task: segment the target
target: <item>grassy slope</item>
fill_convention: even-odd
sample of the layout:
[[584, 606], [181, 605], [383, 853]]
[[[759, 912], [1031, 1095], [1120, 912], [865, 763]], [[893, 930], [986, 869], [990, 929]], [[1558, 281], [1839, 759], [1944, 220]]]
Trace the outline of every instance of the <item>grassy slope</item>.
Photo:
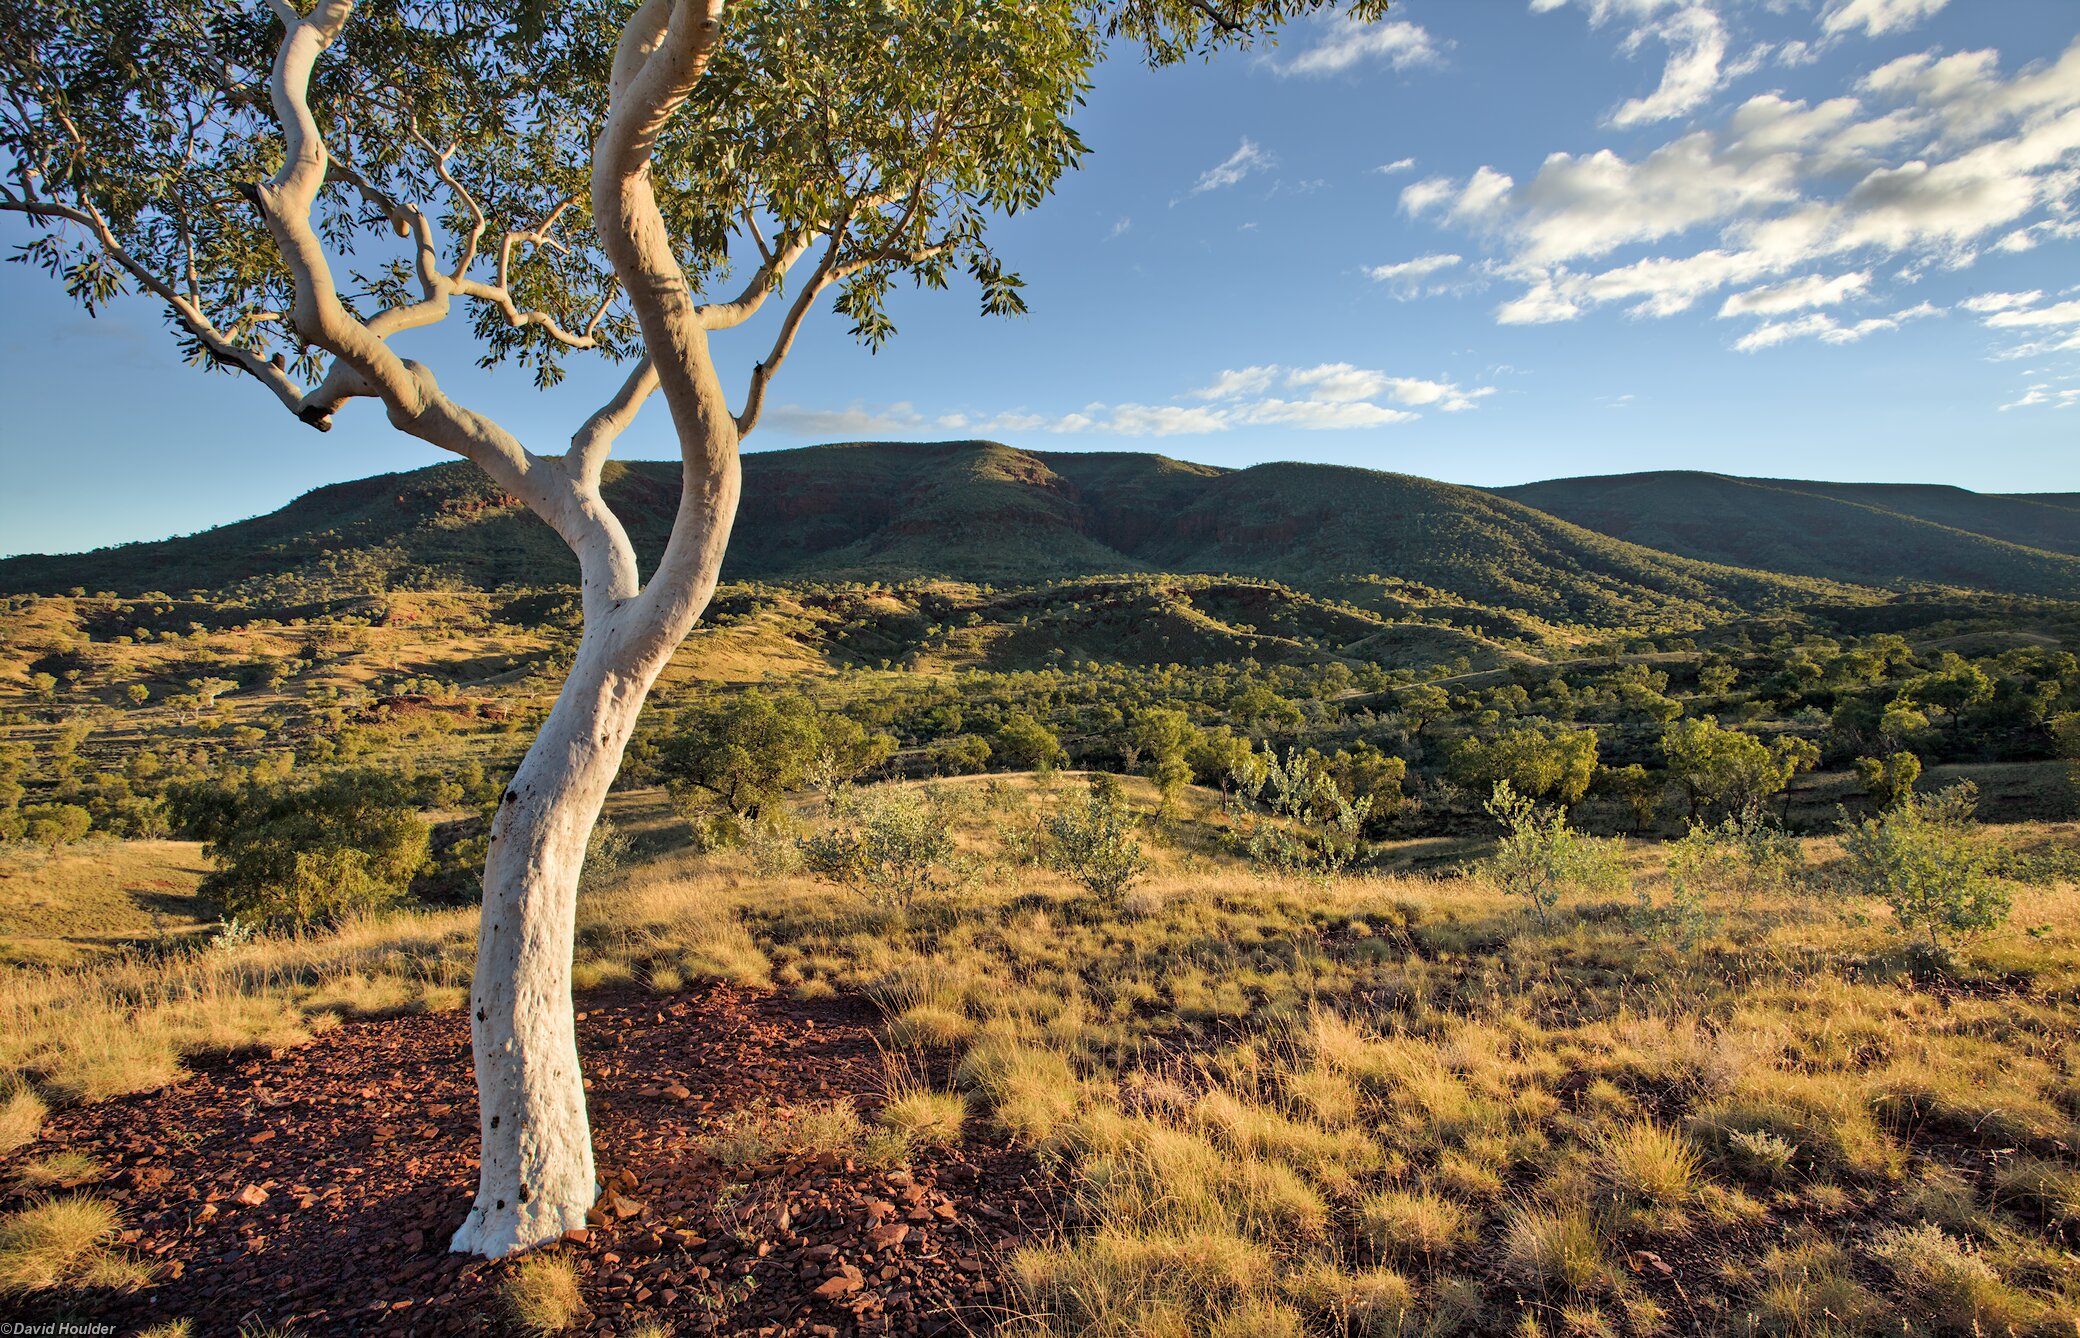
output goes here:
[[1154, 566], [1187, 571], [1242, 571], [1299, 584], [1354, 574], [1379, 573], [1425, 583], [1483, 604], [1524, 611], [1555, 621], [1610, 625], [1651, 623], [1664, 611], [1777, 607], [1843, 591], [1822, 583], [1720, 568], [1617, 541], [1478, 490], [1409, 476], [1327, 466], [1268, 463], [1214, 480], [1143, 555]]
[[[1163, 570], [1270, 577], [1302, 589], [1341, 591], [1351, 576], [1383, 576], [1422, 584], [1475, 603], [1551, 621], [1616, 625], [1693, 622], [1702, 614], [1776, 607], [1849, 592], [1822, 582], [1721, 568], [1615, 541], [1478, 490], [1372, 471], [1287, 463], [1228, 472], [1135, 453], [1035, 454], [983, 442], [826, 446], [747, 456], [745, 498], [725, 576], [732, 579], [811, 580], [948, 578], [1020, 585], [1095, 574]], [[233, 589], [281, 603], [333, 590], [446, 583], [480, 587], [568, 582], [574, 565], [545, 528], [459, 463], [320, 489], [275, 513], [197, 536], [68, 556], [0, 560], [0, 591]], [[641, 462], [613, 467], [607, 488], [645, 563], [653, 561], [667, 534], [678, 483], [671, 465]]]
[[1954, 487], [1935, 485], [1815, 482], [1764, 480], [1773, 485], [1871, 506], [2020, 545], [2066, 554], [2080, 554], [2080, 497], [2071, 494], [1985, 495]]
[[2080, 513], [2032, 500], [1977, 495], [1959, 489], [1900, 485], [1813, 484], [1798, 481], [1744, 479], [1704, 473], [1673, 471], [1620, 476], [1561, 479], [1498, 489], [1498, 493], [1608, 535], [1653, 548], [1736, 566], [1873, 584], [1931, 583], [2066, 598], [2080, 594]]
[[[1690, 1332], [1690, 1315], [1755, 1316], [1762, 1332], [1857, 1337], [2066, 1332], [2080, 1295], [2080, 1266], [2060, 1248], [2079, 1183], [2073, 992], [2080, 977], [2080, 913], [2069, 886], [2017, 887], [2014, 921], [1961, 953], [1950, 992], [1917, 982], [1882, 909], [1829, 881], [1830, 841], [1802, 843], [1819, 879], [1778, 893], [1710, 887], [1701, 918], [1679, 932], [1633, 913], [1631, 897], [1569, 893], [1547, 924], [1479, 878], [1282, 880], [1252, 873], [1221, 852], [1219, 803], [1200, 791], [1146, 831], [1155, 867], [1124, 901], [1096, 901], [1051, 872], [1004, 863], [997, 832], [1027, 827], [1074, 792], [1075, 777], [936, 785], [960, 849], [983, 863], [947, 904], [903, 915], [733, 853], [673, 849], [581, 899], [578, 988], [641, 981], [662, 996], [710, 977], [810, 996], [864, 992], [886, 1010], [891, 1082], [953, 1081], [971, 1119], [1057, 1157], [1078, 1221], [1005, 1259], [1022, 1333], [1065, 1338], [1442, 1332], [1514, 1334]], [[0, 1063], [56, 1101], [95, 1099], [172, 1080], [179, 1055], [293, 1040], [342, 1013], [459, 1006], [474, 917], [461, 911], [374, 921], [303, 940], [263, 940], [191, 960], [122, 960], [55, 977], [18, 973], [0, 989]], [[1669, 896], [1660, 850], [1631, 846], [1629, 876], [1656, 906]], [[1128, 790], [1145, 810], [1156, 796], [1138, 780]]]
[[14, 846], [0, 852], [0, 963], [11, 965], [71, 965], [125, 944], [147, 943], [187, 933], [216, 920], [215, 911], [198, 900], [195, 891], [208, 867], [198, 843], [178, 841], [123, 841], [96, 839], [50, 853]]

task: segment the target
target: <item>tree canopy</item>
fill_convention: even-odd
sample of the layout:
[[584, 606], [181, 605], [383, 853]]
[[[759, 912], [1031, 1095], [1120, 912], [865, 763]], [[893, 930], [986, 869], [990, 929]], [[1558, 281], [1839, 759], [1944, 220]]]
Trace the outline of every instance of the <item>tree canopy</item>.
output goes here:
[[[258, 183], [282, 171], [303, 112], [270, 87], [286, 19], [337, 31], [311, 68], [307, 104], [325, 154], [312, 212], [345, 311], [381, 339], [467, 309], [487, 365], [514, 360], [551, 385], [577, 350], [630, 359], [646, 351], [617, 274], [592, 226], [591, 172], [617, 78], [634, 66], [617, 39], [639, 7], [624, 0], [323, 0], [300, 12], [287, 0], [0, 0], [1, 150], [7, 160], [0, 207], [27, 215], [41, 232], [18, 257], [52, 272], [92, 312], [125, 290], [161, 300], [191, 362], [250, 374], [320, 427], [346, 395], [368, 391], [300, 327], [297, 286]], [[1020, 284], [985, 238], [990, 217], [1036, 206], [1085, 151], [1069, 120], [1110, 37], [1158, 64], [1252, 39], [1325, 0], [1139, 0], [1032, 4], [1013, 0], [753, 0], [714, 7], [722, 28], [704, 73], [654, 134], [648, 161], [666, 234], [693, 290], [735, 280], [742, 291], [702, 308], [712, 323], [746, 319], [799, 260], [812, 267], [788, 287], [795, 309], [745, 395], [748, 419], [808, 300], [827, 286], [858, 337], [875, 345], [893, 333], [884, 300], [899, 274], [935, 288], [965, 270], [989, 313], [1022, 311]], [[1381, 13], [1379, 0], [1360, 0], [1353, 16]]]

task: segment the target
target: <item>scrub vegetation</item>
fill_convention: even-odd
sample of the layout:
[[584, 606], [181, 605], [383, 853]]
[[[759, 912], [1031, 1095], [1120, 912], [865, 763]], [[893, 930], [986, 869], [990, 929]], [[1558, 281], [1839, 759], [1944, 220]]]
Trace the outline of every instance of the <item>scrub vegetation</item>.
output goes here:
[[[977, 1138], [1026, 1147], [1057, 1187], [1062, 1217], [987, 1265], [1009, 1290], [990, 1323], [1026, 1335], [1411, 1334], [2070, 1334], [2080, 1302], [2072, 1233], [2080, 1219], [2080, 829], [2072, 821], [2080, 730], [2079, 614], [2056, 598], [1714, 577], [1665, 599], [1622, 543], [1591, 536], [1538, 600], [1513, 598], [1510, 548], [1462, 550], [1438, 579], [1090, 573], [1000, 584], [920, 575], [733, 584], [662, 676], [588, 851], [579, 896], [575, 988], [676, 994], [720, 979], [749, 990], [868, 999], [880, 1011], [885, 1080], [787, 1114], [746, 1110], [702, 1132], [701, 1154], [727, 1167], [819, 1154], [884, 1169]], [[0, 945], [0, 1125], [21, 1210], [4, 1225], [8, 1284], [26, 1292], [146, 1286], [86, 1160], [35, 1146], [49, 1111], [166, 1085], [203, 1055], [309, 1043], [341, 1019], [460, 1007], [468, 994], [489, 815], [575, 650], [570, 592], [461, 581], [334, 542], [336, 564], [195, 592], [15, 594], [0, 621]], [[584, 1319], [582, 1287], [548, 1262], [512, 1276], [506, 1320], [544, 1333]], [[897, 468], [905, 455], [862, 448], [793, 454], [796, 470]], [[449, 516], [448, 543], [489, 541], [496, 507]]]
[[[2079, 1215], [2080, 923], [2070, 871], [2023, 851], [2074, 842], [2073, 824], [1946, 827], [2012, 904], [2010, 915], [1933, 957], [1838, 835], [1783, 837], [1767, 877], [1730, 858], [1685, 873], [1692, 923], [1672, 934], [1670, 845], [1614, 837], [1589, 881], [1562, 859], [1544, 911], [1510, 894], [1496, 859], [1432, 873], [1294, 873], [1252, 858], [1232, 794], [1107, 778], [1099, 790], [1134, 822], [1146, 869], [1121, 897], [1097, 896], [1047, 853], [1049, 819], [1092, 805], [1089, 777], [1059, 772], [878, 784], [830, 809], [811, 792], [768, 816], [800, 847], [856, 825], [859, 802], [928, 808], [947, 837], [930, 886], [903, 900], [805, 877], [756, 841], [699, 850], [661, 796], [628, 794], [617, 821], [646, 853], [581, 901], [579, 987], [635, 982], [664, 995], [714, 977], [803, 995], [860, 994], [880, 1004], [892, 1083], [871, 1119], [842, 1097], [779, 1122], [747, 1117], [712, 1130], [702, 1153], [729, 1165], [822, 1151], [883, 1165], [981, 1130], [1027, 1144], [1062, 1185], [1065, 1221], [997, 1264], [1011, 1280], [1008, 1331], [1037, 1334], [1682, 1332], [2051, 1334], [2069, 1331], [2080, 1290], [2066, 1235]], [[268, 934], [10, 980], [3, 1028], [19, 1090], [62, 1103], [160, 1084], [197, 1051], [290, 1043], [354, 1012], [454, 1006], [474, 933], [473, 913], [459, 909], [357, 916], [316, 934]], [[20, 1229], [46, 1282], [114, 1266], [69, 1216], [63, 1243], [32, 1221]], [[511, 1283], [515, 1322], [552, 1332], [581, 1304], [545, 1261]], [[1910, 844], [1927, 817], [1893, 811], [1871, 821]]]

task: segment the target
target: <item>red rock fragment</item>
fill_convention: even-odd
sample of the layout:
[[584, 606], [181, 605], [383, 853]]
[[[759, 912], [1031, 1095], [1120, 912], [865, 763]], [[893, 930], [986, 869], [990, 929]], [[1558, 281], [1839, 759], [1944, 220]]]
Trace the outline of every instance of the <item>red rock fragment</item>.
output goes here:
[[834, 1299], [860, 1290], [864, 1284], [863, 1276], [858, 1269], [850, 1265], [844, 1265], [840, 1273], [828, 1279], [814, 1289], [814, 1295], [827, 1299]]

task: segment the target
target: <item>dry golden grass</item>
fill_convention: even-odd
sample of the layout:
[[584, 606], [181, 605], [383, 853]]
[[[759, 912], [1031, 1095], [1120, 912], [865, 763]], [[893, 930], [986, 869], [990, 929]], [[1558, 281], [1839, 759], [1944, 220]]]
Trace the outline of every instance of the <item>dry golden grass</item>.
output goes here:
[[38, 1137], [48, 1108], [41, 1098], [27, 1087], [16, 1087], [0, 1105], [0, 1154], [11, 1152], [33, 1141]]
[[194, 1332], [193, 1322], [185, 1317], [164, 1322], [139, 1331], [137, 1338], [193, 1338]]
[[2025, 1155], [2000, 1163], [1994, 1178], [1996, 1200], [2054, 1227], [2069, 1231], [2080, 1226], [2080, 1168], [2041, 1157]]
[[512, 1266], [499, 1289], [499, 1299], [514, 1328], [528, 1335], [554, 1335], [572, 1329], [584, 1307], [576, 1265], [572, 1259], [559, 1254], [537, 1254], [524, 1258]]
[[1606, 1290], [1615, 1279], [1611, 1258], [1599, 1226], [1586, 1210], [1579, 1207], [1553, 1208], [1526, 1205], [1513, 1209], [1506, 1220], [1501, 1250], [1502, 1271], [1513, 1282], [1528, 1289], [1560, 1295], [1569, 1295]]
[[1382, 1257], [1429, 1262], [1470, 1243], [1478, 1217], [1464, 1204], [1428, 1190], [1387, 1189], [1367, 1196], [1357, 1205], [1357, 1226], [1368, 1245]]
[[1696, 1199], [1701, 1168], [1697, 1153], [1681, 1135], [1652, 1122], [1639, 1121], [1609, 1129], [1600, 1136], [1595, 1146], [1597, 1174], [1619, 1196], [1661, 1207], [1683, 1207]]
[[[990, 1129], [1029, 1145], [1063, 1173], [1078, 1225], [1014, 1255], [1006, 1307], [1014, 1333], [1199, 1338], [1215, 1333], [1502, 1333], [1528, 1313], [1542, 1333], [1672, 1333], [1680, 1298], [1622, 1263], [1643, 1247], [1724, 1261], [1684, 1287], [1762, 1333], [1859, 1338], [1886, 1315], [1911, 1316], [1910, 1338], [1935, 1338], [1957, 1315], [2037, 1325], [2080, 1304], [2080, 1266], [2069, 1259], [2080, 1131], [2080, 901], [2018, 894], [2018, 923], [1962, 954], [1957, 990], [1927, 990], [1875, 911], [1833, 893], [1762, 892], [1720, 909], [1723, 931], [1686, 950], [1644, 931], [1628, 905], [1567, 899], [1543, 928], [1477, 878], [1361, 877], [1283, 882], [1242, 868], [1207, 838], [1211, 804], [1189, 796], [1182, 825], [1149, 830], [1152, 870], [1131, 905], [1096, 907], [1056, 875], [1015, 863], [988, 870], [942, 904], [894, 911], [770, 870], [745, 851], [670, 852], [581, 900], [578, 987], [630, 980], [669, 990], [716, 977], [795, 992], [864, 994], [884, 1011], [892, 1074], [872, 1122], [847, 1103], [751, 1115], [711, 1132], [703, 1150], [734, 1166], [817, 1150], [877, 1162]], [[168, 961], [24, 974], [0, 984], [0, 1061], [52, 1099], [78, 1099], [166, 1077], [185, 1052], [292, 1040], [336, 1015], [451, 1005], [467, 975], [473, 916], [406, 916]], [[1075, 781], [948, 785], [962, 849], [982, 859], [999, 824], [1020, 829]], [[951, 1094], [902, 1072], [954, 1073]], [[1640, 850], [1635, 874], [1658, 879], [1658, 853]]]
[[73, 1286], [116, 1287], [135, 1285], [150, 1279], [150, 1268], [108, 1248], [119, 1225], [115, 1209], [105, 1201], [82, 1193], [45, 1199], [0, 1218], [0, 1295], [17, 1295]]
[[1890, 1229], [1872, 1243], [1871, 1254], [1891, 1273], [1899, 1288], [1909, 1317], [1925, 1321], [1940, 1333], [1971, 1334], [2016, 1332], [2029, 1323], [2041, 1308], [2007, 1288], [1991, 1262], [1973, 1244], [1949, 1236], [1931, 1224]]
[[1000, 1034], [985, 1035], [962, 1058], [955, 1074], [957, 1084], [974, 1093], [994, 1119], [1012, 1134], [1032, 1143], [1045, 1143], [1067, 1124], [1078, 1107], [1080, 1085], [1068, 1060], [1056, 1051]]
[[16, 1171], [16, 1182], [25, 1189], [68, 1188], [99, 1179], [103, 1169], [91, 1158], [74, 1151], [62, 1151], [21, 1164]]
[[1366, 1268], [1353, 1271], [1319, 1261], [1297, 1268], [1286, 1276], [1283, 1286], [1288, 1299], [1318, 1328], [1365, 1338], [1383, 1338], [1412, 1331], [1420, 1317], [1416, 1287], [1402, 1274], [1390, 1268]]
[[1087, 1335], [1091, 1338], [1137, 1338], [1141, 1335], [1192, 1333], [1192, 1319], [1227, 1313], [1258, 1296], [1275, 1264], [1259, 1246], [1232, 1233], [1210, 1230], [1166, 1234], [1125, 1225], [1099, 1227], [1069, 1242], [1020, 1248], [1010, 1259], [1010, 1272], [1033, 1332], [1054, 1335]]
[[967, 1115], [967, 1101], [960, 1093], [936, 1091], [915, 1082], [905, 1082], [890, 1093], [879, 1115], [881, 1122], [899, 1135], [910, 1146], [950, 1147], [959, 1144]]
[[51, 852], [21, 846], [0, 850], [0, 963], [18, 966], [67, 966], [94, 960], [128, 943], [162, 943], [190, 936], [217, 920], [215, 911], [195, 897], [196, 889], [209, 866], [196, 842], [126, 841], [97, 838]]

